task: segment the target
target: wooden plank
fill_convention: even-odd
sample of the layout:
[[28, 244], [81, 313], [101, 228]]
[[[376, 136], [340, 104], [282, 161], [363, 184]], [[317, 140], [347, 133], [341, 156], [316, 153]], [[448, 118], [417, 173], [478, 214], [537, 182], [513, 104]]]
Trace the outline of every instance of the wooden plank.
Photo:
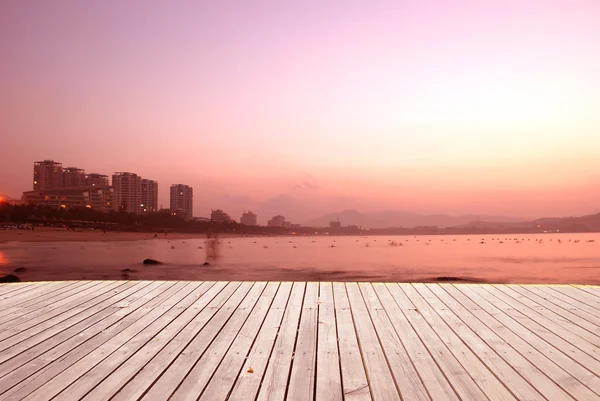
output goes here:
[[228, 399], [230, 401], [244, 401], [250, 399], [254, 400], [258, 393], [262, 380], [266, 373], [270, 357], [273, 351], [278, 334], [283, 325], [284, 313], [289, 310], [287, 307], [288, 303], [301, 305], [304, 294], [304, 285], [297, 283], [284, 282], [281, 285], [277, 295], [254, 344], [240, 373]]
[[[82, 282], [81, 284], [74, 282], [62, 282], [54, 288], [50, 289], [45, 293], [40, 289], [42, 295], [38, 294], [39, 290], [35, 288], [22, 294], [22, 298], [14, 302], [27, 302], [27, 305], [21, 307], [18, 305], [7, 307], [0, 318], [0, 329], [4, 326], [10, 325], [13, 320], [14, 316], [18, 315], [21, 321], [25, 321], [37, 315], [30, 316], [32, 312], [39, 312], [42, 307], [52, 304], [55, 300], [64, 298], [77, 292], [77, 288], [85, 289], [100, 284], [99, 282]], [[40, 295], [35, 297], [34, 293]]]
[[[203, 364], [203, 359], [208, 361], [207, 352], [196, 366], [195, 370], [201, 370], [200, 380], [191, 387], [186, 388], [185, 383], [178, 390], [173, 399], [190, 399], [192, 395], [198, 394], [202, 386], [202, 393], [198, 400], [212, 400], [221, 399], [226, 400], [241, 370], [247, 356], [255, 340], [278, 293], [280, 282], [270, 282], [264, 290], [241, 329], [220, 361], [212, 377], [207, 377], [203, 368], [199, 369]], [[186, 380], [194, 380], [196, 376], [193, 370]], [[216, 343], [219, 339], [215, 340], [215, 349], [221, 348]], [[213, 364], [209, 362], [208, 371], [212, 368]], [[219, 337], [225, 337], [223, 331]], [[283, 294], [285, 298], [290, 294]]]
[[31, 284], [18, 287], [13, 291], [0, 297], [0, 317], [3, 317], [13, 311], [18, 310], [18, 306], [23, 306], [23, 303], [34, 303], [38, 300], [52, 295], [52, 293], [66, 287], [76, 285], [75, 282], [62, 281], [58, 282], [43, 284], [31, 283]]
[[144, 395], [143, 399], [149, 400], [168, 399], [187, 375], [191, 371], [202, 354], [207, 350], [214, 339], [220, 332], [224, 326], [235, 313], [239, 306], [253, 286], [253, 283], [247, 282], [243, 282], [232, 296], [204, 328], [200, 335], [196, 336], [180, 354], [163, 374]]
[[143, 330], [149, 326], [157, 319], [161, 317], [165, 311], [170, 309], [173, 305], [185, 297], [189, 293], [184, 289], [188, 284], [184, 282], [177, 283], [163, 294], [169, 294], [160, 302], [137, 319], [137, 321], [105, 342], [95, 349], [88, 353], [76, 362], [61, 367], [60, 372], [56, 374], [48, 381], [30, 393], [24, 400], [38, 401], [49, 400], [55, 397], [64, 389], [84, 374], [86, 373]]
[[578, 316], [579, 312], [574, 308], [568, 310], [569, 305], [562, 302], [559, 298], [560, 294], [550, 297], [545, 292], [541, 291], [534, 285], [529, 285], [525, 286], [519, 285], [510, 285], [512, 289], [536, 304], [535, 309], [554, 320], [558, 320], [564, 323], [563, 325], [572, 332], [594, 344], [600, 345], [600, 335], [593, 333], [598, 330], [598, 326]]
[[378, 340], [382, 347], [398, 389], [403, 398], [418, 400], [430, 400], [430, 397], [426, 389], [421, 377], [408, 354], [399, 336], [396, 332], [385, 310], [379, 301], [370, 283], [360, 283], [359, 287], [365, 303]]
[[34, 284], [27, 286], [20, 291], [11, 293], [10, 296], [5, 299], [0, 300], [0, 305], [2, 309], [0, 316], [2, 320], [0, 322], [4, 322], [6, 320], [6, 316], [12, 311], [21, 311], [24, 315], [25, 311], [25, 307], [44, 301], [46, 299], [53, 297], [60, 293], [76, 287], [91, 282], [87, 281], [78, 282], [70, 281], [58, 281], [51, 283], [38, 285]]
[[[126, 374], [123, 380], [127, 382], [124, 386], [120, 383], [114, 383], [120, 379], [116, 371], [110, 379], [111, 394], [107, 394], [103, 399], [120, 400], [126, 400], [139, 399], [154, 382], [169, 368], [181, 353], [196, 337], [205, 335], [204, 330], [209, 322], [222, 310], [224, 306], [230, 307], [231, 303], [239, 302], [239, 299], [230, 300], [232, 296], [239, 290], [240, 282], [226, 283], [218, 282], [215, 286], [213, 291], [207, 292], [207, 297], [192, 306], [197, 315], [173, 338], [164, 340], [169, 342], [149, 361], [143, 366], [144, 359], [140, 357], [133, 360], [133, 368], [128, 362], [122, 367]], [[127, 381], [128, 376], [138, 366], [142, 367], [131, 379]], [[214, 298], [207, 303], [205, 302], [214, 295]], [[96, 400], [101, 398], [90, 398], [90, 400]], [[242, 292], [248, 290], [242, 288]]]
[[[522, 375], [530, 375], [529, 371], [536, 368], [528, 365], [526, 360], [519, 359], [519, 355], [472, 315], [455, 302], [445, 304], [429, 289], [424, 284], [413, 284], [413, 288], [418, 292], [429, 305], [464, 342], [471, 350], [488, 368], [506, 388], [499, 387], [493, 397], [515, 399], [536, 399], [541, 397], [534, 387]], [[515, 358], [516, 369], [506, 361], [505, 357]], [[544, 384], [553, 385], [547, 378]], [[555, 386], [559, 397], [561, 389]], [[439, 285], [433, 285], [434, 289], [440, 289]], [[467, 371], [471, 373], [472, 369], [467, 367]], [[501, 396], [498, 391], [504, 391]], [[486, 382], [486, 388], [490, 387]], [[487, 396], [492, 398], [491, 393]]]
[[387, 286], [393, 297], [419, 335], [422, 341], [433, 356], [448, 380], [461, 399], [466, 400], [509, 400], [513, 398], [495, 376], [465, 344], [462, 338], [458, 337], [442, 318], [438, 315], [412, 286], [408, 284], [395, 284], [389, 283]]
[[[257, 397], [257, 401], [273, 401], [277, 400], [281, 401], [285, 400], [288, 379], [291, 368], [294, 350], [304, 295], [306, 287], [306, 283], [302, 282], [298, 282], [293, 285], [292, 296], [289, 300], [275, 345]], [[302, 297], [293, 296], [299, 292], [302, 293]]]
[[593, 297], [600, 298], [600, 292], [596, 286], [578, 285], [571, 285], [574, 287], [584, 292], [585, 292]]
[[177, 340], [177, 336], [197, 319], [199, 314], [220, 294], [227, 284], [226, 282], [208, 282], [201, 285], [194, 293], [195, 300], [193, 304], [185, 309], [176, 319], [159, 333], [153, 340], [147, 343], [122, 364], [109, 374], [105, 376], [104, 380], [82, 398], [82, 400], [108, 400], [132, 379], [137, 374], [155, 357], [167, 347]]
[[490, 303], [505, 314], [536, 335], [551, 344], [572, 359], [591, 372], [600, 372], [600, 362], [571, 343], [568, 334], [566, 340], [556, 334], [560, 327], [551, 322], [544, 322], [541, 324], [537, 319], [533, 319], [527, 316], [528, 310], [512, 298], [490, 285], [485, 285], [479, 286], [475, 285], [470, 287], [474, 292], [478, 293]]
[[345, 401], [361, 401], [372, 400], [370, 389], [356, 333], [347, 293], [344, 283], [333, 283], [335, 309], [339, 342], [340, 362], [343, 395]]
[[560, 288], [556, 288], [564, 294], [570, 297], [581, 301], [594, 308], [599, 309], [600, 307], [600, 297], [586, 291], [579, 286], [571, 285], [566, 285], [564, 286], [557, 286]]
[[394, 378], [389, 368], [386, 356], [379, 341], [358, 286], [356, 283], [346, 283], [346, 288], [356, 330], [359, 345], [362, 353], [373, 400], [401, 400]]
[[23, 292], [31, 289], [40, 287], [44, 285], [55, 285], [61, 283], [61, 281], [54, 281], [52, 282], [27, 282], [5, 283], [0, 283], [0, 306], [4, 306], [9, 299], [10, 298]]
[[[486, 298], [485, 293], [481, 295], [481, 289], [477, 286], [472, 286], [456, 285], [455, 288], [467, 296], [471, 301], [479, 306], [502, 325], [532, 346], [540, 353], [561, 367], [586, 386], [600, 396], [600, 378], [572, 359], [566, 354], [560, 351], [559, 347], [555, 345], [551, 338], [547, 341], [528, 329], [495, 306], [487, 299], [493, 297], [488, 294]], [[570, 381], [557, 383], [562, 386], [571, 386]], [[565, 390], [570, 391], [566, 387]]]
[[48, 316], [41, 316], [28, 322], [30, 327], [23, 329], [19, 327], [6, 330], [2, 333], [4, 338], [0, 340], [0, 351], [10, 347], [19, 344], [24, 341], [31, 340], [40, 334], [43, 338], [43, 333], [48, 329], [60, 330], [66, 327], [65, 321], [78, 315], [102, 301], [115, 295], [115, 291], [118, 293], [120, 287], [125, 284], [122, 282], [108, 282], [105, 286], [99, 287], [94, 287], [87, 292], [88, 300], [77, 305], [71, 308], [65, 307], [65, 311], [47, 319], [43, 319]]
[[343, 400], [338, 341], [332, 283], [328, 282], [320, 282], [319, 287], [317, 351], [317, 361], [316, 382], [315, 401]]
[[112, 291], [116, 288], [122, 285], [122, 283], [116, 282], [107, 282], [105, 285], [90, 288], [82, 294], [83, 298], [78, 299], [77, 303], [66, 303], [64, 313], [57, 309], [47, 315], [42, 315], [28, 321], [22, 325], [17, 325], [13, 328], [4, 330], [0, 334], [0, 345], [3, 349], [18, 344], [44, 332], [47, 328], [61, 328], [63, 321], [77, 314], [87, 308], [80, 305], [95, 304], [98, 297], [103, 297], [109, 292], [109, 296], [113, 294]]
[[[52, 363], [56, 360], [62, 357], [68, 358], [68, 354], [87, 341], [90, 341], [87, 345], [91, 348], [98, 337], [94, 337], [101, 333], [115, 323], [119, 322], [125, 315], [121, 313], [115, 313], [122, 310], [117, 307], [112, 307], [111, 310], [112, 315], [108, 318], [97, 323], [76, 335], [65, 340], [56, 335], [56, 343], [52, 343], [55, 339], [54, 337], [49, 340], [50, 344], [47, 347], [44, 342], [33, 348], [4, 363], [0, 366], [1, 370], [0, 375], [0, 389], [14, 388], [20, 382], [26, 379], [31, 379], [36, 377], [39, 371]], [[125, 301], [131, 306], [127, 309], [132, 312], [154, 297], [155, 291], [160, 285], [156, 283], [150, 283], [141, 290], [131, 295]]]
[[[23, 315], [19, 312], [15, 312], [8, 321], [0, 325], [0, 340], [10, 337], [22, 331], [30, 328], [40, 323], [55, 317], [65, 312], [74, 307], [85, 303], [99, 291], [113, 282], [90, 282], [78, 287], [73, 288], [62, 294], [64, 297], [41, 306], [34, 305], [27, 309], [31, 309]], [[14, 320], [17, 316], [19, 323], [15, 325]]]
[[98, 347], [114, 338], [117, 334], [128, 328], [146, 314], [150, 309], [159, 304], [172, 295], [178, 290], [175, 282], [153, 282], [150, 287], [150, 291], [126, 308], [115, 308], [114, 316], [122, 318], [114, 324], [100, 331], [91, 335], [80, 345], [76, 347], [68, 347], [68, 341], [65, 345], [69, 348], [59, 346], [40, 357], [22, 366], [0, 380], [0, 389], [8, 389], [7, 393], [2, 395], [3, 399], [20, 400], [67, 368], [81, 359]]
[[96, 299], [98, 303], [87, 309], [64, 321], [57, 325], [45, 322], [35, 327], [42, 330], [37, 333], [15, 344], [14, 342], [22, 335], [27, 335], [27, 332], [22, 332], [15, 336], [7, 340], [0, 342], [0, 377], [3, 373], [3, 367], [2, 363], [12, 358], [10, 365], [16, 367], [30, 360], [26, 357], [35, 358], [42, 350], [46, 350], [60, 343], [56, 340], [65, 340], [98, 322], [114, 311], [105, 308], [112, 304], [116, 304], [129, 295], [139, 290], [149, 283], [124, 283], [116, 289], [102, 295]]
[[[192, 304], [198, 299], [197, 292], [206, 290], [200, 288], [202, 284], [199, 282], [187, 282], [185, 287], [178, 293], [176, 298], [171, 298], [160, 306], [162, 313], [158, 318], [140, 331], [127, 341], [114, 352], [80, 377], [53, 399], [57, 401], [80, 399], [87, 394], [99, 384], [123, 363], [134, 355], [164, 329], [176, 319]], [[84, 359], [90, 358], [92, 353], [78, 363], [86, 367], [91, 364]]]
[[399, 308], [391, 294], [384, 283], [373, 283], [372, 285], [381, 305], [385, 310], [389, 319], [421, 377], [426, 388], [430, 396], [433, 400], [458, 400], [459, 398], [436, 363], [434, 357], [429, 352], [408, 320], [401, 309]]
[[[209, 382], [200, 399], [223, 400], [227, 399], [231, 401], [233, 397], [228, 397], [237, 379], [245, 377], [258, 377], [260, 383], [261, 373], [265, 371], [263, 364], [261, 369], [252, 367], [251, 363], [257, 361], [252, 358], [253, 345], [258, 345], [261, 352], [268, 356], [274, 344], [274, 338], [281, 321], [292, 287], [292, 283], [286, 283], [270, 283], [269, 286], [279, 285], [276, 295], [264, 312], [266, 316], [259, 327], [259, 319], [251, 315], [222, 361], [210, 382]], [[245, 393], [245, 399], [255, 399], [249, 394], [256, 394], [258, 390], [258, 385], [255, 389], [249, 388], [250, 381], [245, 381], [247, 389], [253, 391]], [[265, 301], [269, 287], [267, 287], [259, 302]], [[257, 304], [252, 314], [258, 314], [262, 306]], [[265, 332], [273, 334], [265, 339]], [[249, 368], [253, 370], [248, 372]]]
[[522, 308], [530, 314], [532, 318], [550, 322], [561, 327], [560, 332], [577, 345], [585, 348], [593, 351], [591, 355], [600, 357], [599, 338], [593, 334], [545, 306], [549, 303], [542, 298], [518, 286], [512, 285], [505, 286], [494, 286], [506, 294], [512, 297], [524, 306]]
[[[53, 301], [57, 299], [61, 299], [60, 295], [52, 300], [44, 301], [39, 303], [35, 302], [30, 303], [30, 302], [25, 301], [11, 309], [14, 309], [9, 313], [13, 313], [17, 315], [20, 315], [24, 309], [28, 307], [33, 306], [33, 310], [42, 308], [48, 305], [53, 303]], [[124, 281], [114, 282], [116, 288], [126, 283]], [[35, 297], [30, 301], [35, 301], [39, 297]], [[55, 290], [56, 291], [60, 290], [57, 287]]]
[[316, 367], [317, 331], [318, 311], [318, 300], [319, 284], [314, 282], [307, 283], [301, 314], [294, 355], [287, 392], [286, 398], [296, 400], [310, 400], [314, 398]]
[[588, 285], [590, 286], [585, 285], [587, 286], [582, 286], [582, 288], [588, 290], [593, 293], [600, 297], [600, 285]]
[[0, 300], [2, 300], [4, 296], [10, 294], [10, 293], [21, 289], [21, 290], [28, 286], [30, 286], [34, 284], [30, 282], [17, 282], [15, 283], [0, 283]]
[[600, 312], [598, 309], [600, 305], [596, 306], [590, 306], [587, 302], [583, 302], [581, 299], [575, 299], [564, 292], [563, 288], [573, 288], [568, 286], [525, 286], [524, 288], [532, 292], [559, 307], [569, 312], [562, 316], [572, 321], [580, 326], [597, 335], [600, 335]]
[[[436, 295], [438, 299], [446, 305], [483, 340], [503, 358], [515, 370], [541, 393], [548, 398], [570, 400], [574, 397], [579, 400], [592, 400], [597, 399], [597, 395], [552, 361], [491, 316], [487, 312], [452, 285], [435, 285], [427, 287]], [[510, 387], [510, 383], [504, 382]]]
[[[499, 299], [531, 320], [541, 325], [546, 333], [551, 333], [555, 335], [565, 342], [570, 344], [578, 349], [597, 362], [600, 362], [600, 353], [597, 348], [590, 343], [576, 336], [571, 332], [565, 329], [561, 322], [549, 318], [537, 312], [518, 300], [519, 297], [523, 302], [532, 304], [539, 309], [543, 307], [533, 303], [527, 298], [522, 296], [513, 290], [505, 286], [490, 285], [483, 288]], [[571, 347], [566, 347], [563, 345], [560, 349], [574, 349]], [[579, 358], [583, 357], [581, 353], [577, 353]], [[540, 334], [546, 334], [540, 330]]]
[[[234, 314], [211, 344], [209, 349], [202, 355], [171, 397], [170, 400], [197, 400], [202, 395], [204, 390], [210, 381], [217, 378], [217, 371], [223, 361], [225, 363], [224, 368], [233, 370], [232, 374], [235, 378], [239, 371], [239, 365], [236, 366], [235, 360], [243, 359], [252, 343], [261, 324], [276, 293], [279, 283], [271, 283], [257, 282], [250, 291]], [[237, 357], [230, 354], [228, 358], [229, 351], [238, 353]], [[209, 397], [213, 395], [208, 393]]]

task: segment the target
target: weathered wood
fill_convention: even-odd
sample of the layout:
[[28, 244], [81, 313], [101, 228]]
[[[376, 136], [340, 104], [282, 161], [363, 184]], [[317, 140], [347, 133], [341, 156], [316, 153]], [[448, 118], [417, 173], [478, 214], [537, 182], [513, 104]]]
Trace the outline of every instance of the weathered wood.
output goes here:
[[[260, 326], [276, 293], [279, 283], [269, 283], [260, 282], [255, 284], [242, 303], [228, 322], [223, 327], [219, 334], [210, 345], [210, 349], [202, 355], [198, 361], [170, 398], [172, 400], [197, 400], [202, 394], [209, 381], [217, 380], [218, 368], [222, 365], [226, 369], [234, 370], [233, 374], [236, 378], [240, 366], [235, 363], [241, 358], [245, 358], [248, 349], [253, 341]], [[231, 349], [233, 355], [229, 353], [229, 359], [227, 355]], [[206, 395], [210, 398], [210, 392]]]
[[169, 368], [152, 386], [144, 396], [143, 399], [150, 400], [159, 400], [168, 399], [177, 389], [180, 384], [194, 367], [197, 362], [221, 331], [225, 325], [236, 312], [254, 285], [252, 282], [246, 282], [241, 284], [233, 295], [206, 326], [200, 335], [196, 336], [179, 355]]
[[[131, 326], [149, 310], [174, 293], [174, 283], [166, 283], [156, 282], [150, 286], [151, 290], [135, 302], [126, 308], [115, 308], [114, 317], [122, 317], [116, 323], [87, 338], [86, 341], [75, 347], [70, 348], [60, 347], [50, 350], [41, 357], [33, 360], [0, 379], [0, 390], [5, 389], [9, 391], [1, 396], [6, 399], [20, 400], [95, 349], [111, 339], [117, 334]], [[3, 383], [6, 378], [12, 384], [6, 388]], [[147, 309], [141, 309], [144, 305]]]
[[252, 400], [370, 401], [375, 400], [538, 400], [591, 401], [600, 399], [600, 291], [597, 286], [559, 285], [497, 285], [298, 282], [244, 283], [74, 281], [0, 284], [0, 400], [151, 400], [155, 399], [229, 401]]
[[140, 398], [156, 380], [170, 367], [173, 362], [195, 337], [204, 335], [203, 330], [208, 322], [219, 312], [239, 287], [240, 283], [228, 283], [218, 282], [210, 291], [188, 310], [192, 309], [193, 320], [171, 339], [163, 339], [167, 344], [154, 356], [147, 362], [144, 355], [138, 353], [135, 358], [122, 366], [124, 372], [122, 377], [118, 369], [115, 373], [116, 377], [110, 379], [106, 385], [109, 389], [102, 398], [93, 396], [90, 400], [108, 399], [125, 401]]
[[[457, 393], [462, 399], [475, 400], [482, 399], [499, 400], [510, 400], [511, 396], [506, 394], [506, 389], [466, 345], [464, 339], [458, 336], [415, 289], [409, 284], [389, 284], [388, 288], [393, 296], [421, 337], [427, 347], [436, 360]], [[478, 386], [485, 382], [485, 386]]]
[[372, 400], [370, 389], [360, 347], [359, 346], [348, 297], [344, 283], [333, 283], [335, 310], [337, 321], [337, 328], [339, 340], [340, 363], [342, 380], [342, 386], [344, 399], [348, 401], [361, 401]]
[[342, 389], [338, 341], [332, 283], [327, 282], [321, 282], [319, 286], [318, 321], [318, 331], [316, 385], [315, 401], [329, 401], [343, 400]]
[[[292, 286], [289, 282], [280, 284], [274, 299], [270, 302], [271, 294], [266, 290], [259, 301], [263, 305], [257, 305], [255, 309], [229, 350], [202, 395], [201, 399], [226, 399], [237, 379], [240, 384], [244, 378], [258, 378], [258, 385], [264, 371], [264, 365], [257, 360], [252, 352], [258, 350], [267, 356], [263, 359], [266, 365], [277, 329], [280, 324]], [[256, 394], [258, 386], [254, 387], [251, 381], [245, 380], [245, 399], [255, 398], [249, 394]], [[266, 314], [264, 320], [260, 320], [256, 315], [262, 314], [263, 310]], [[270, 283], [269, 288], [278, 284]], [[229, 400], [234, 400], [233, 393]], [[265, 307], [269, 303], [269, 308]]]
[[430, 288], [440, 300], [452, 310], [466, 324], [474, 331], [502, 357], [515, 370], [526, 380], [548, 397], [552, 393], [552, 398], [568, 400], [573, 396], [579, 400], [592, 400], [597, 397], [594, 393], [538, 350], [491, 316], [477, 304], [470, 299], [452, 285], [434, 286]]
[[373, 400], [401, 400], [394, 377], [387, 362], [387, 358], [379, 341], [357, 283], [347, 283], [346, 286], [350, 306], [354, 320], [358, 341], [364, 360], [365, 366], [371, 389]]
[[306, 287], [306, 283], [294, 283], [294, 285], [290, 299], [279, 330], [278, 336], [269, 361], [257, 399], [257, 401], [284, 401], [285, 397], [289, 375], [294, 355], [294, 350], [304, 295]]
[[378, 338], [381, 344], [397, 386], [403, 398], [414, 400], [429, 400], [430, 398], [422, 379], [405, 349], [400, 337], [396, 332], [385, 310], [379, 301], [370, 283], [360, 283], [359, 287], [361, 291]]

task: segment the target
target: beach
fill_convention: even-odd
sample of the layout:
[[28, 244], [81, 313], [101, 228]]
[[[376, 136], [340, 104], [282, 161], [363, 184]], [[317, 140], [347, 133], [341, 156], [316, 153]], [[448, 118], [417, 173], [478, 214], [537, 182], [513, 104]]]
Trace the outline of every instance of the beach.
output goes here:
[[[155, 233], [141, 232], [127, 232], [94, 230], [74, 231], [51, 227], [36, 227], [35, 230], [0, 230], [0, 243], [13, 242], [101, 242], [124, 241], [134, 241], [154, 239]], [[158, 233], [156, 238], [165, 239], [179, 239], [206, 238], [206, 234], [200, 233]], [[221, 237], [234, 237], [234, 234], [221, 235]]]

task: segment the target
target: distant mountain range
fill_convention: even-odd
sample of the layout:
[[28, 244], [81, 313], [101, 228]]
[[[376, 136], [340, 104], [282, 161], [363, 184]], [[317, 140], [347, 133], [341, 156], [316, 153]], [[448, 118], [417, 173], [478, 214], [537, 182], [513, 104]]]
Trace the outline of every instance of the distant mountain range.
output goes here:
[[426, 215], [414, 213], [398, 211], [385, 211], [365, 213], [361, 213], [355, 210], [344, 210], [339, 213], [332, 213], [304, 222], [304, 225], [318, 227], [328, 227], [330, 223], [339, 219], [343, 226], [352, 225], [356, 225], [365, 228], [379, 228], [398, 227], [411, 228], [419, 226], [428, 226], [449, 227], [463, 225], [478, 221], [483, 221], [497, 223], [516, 223], [523, 222], [523, 219], [502, 216], [476, 215], [471, 214], [458, 216], [453, 216], [441, 214]]

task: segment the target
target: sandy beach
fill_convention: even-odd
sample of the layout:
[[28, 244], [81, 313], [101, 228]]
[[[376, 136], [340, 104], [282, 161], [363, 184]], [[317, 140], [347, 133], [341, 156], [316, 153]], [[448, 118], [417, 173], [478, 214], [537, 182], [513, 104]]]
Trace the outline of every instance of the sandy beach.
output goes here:
[[[0, 243], [13, 242], [11, 241], [24, 242], [63, 242], [67, 241], [74, 242], [123, 241], [133, 241], [154, 239], [154, 233], [140, 232], [125, 232], [109, 231], [105, 233], [101, 230], [87, 231], [71, 231], [49, 227], [36, 227], [34, 231], [28, 230], [0, 230]], [[206, 234], [198, 233], [170, 233], [166, 234], [162, 233], [155, 238], [164, 239], [199, 239], [206, 238]], [[219, 234], [220, 237], [225, 238], [238, 237], [234, 234]]]

